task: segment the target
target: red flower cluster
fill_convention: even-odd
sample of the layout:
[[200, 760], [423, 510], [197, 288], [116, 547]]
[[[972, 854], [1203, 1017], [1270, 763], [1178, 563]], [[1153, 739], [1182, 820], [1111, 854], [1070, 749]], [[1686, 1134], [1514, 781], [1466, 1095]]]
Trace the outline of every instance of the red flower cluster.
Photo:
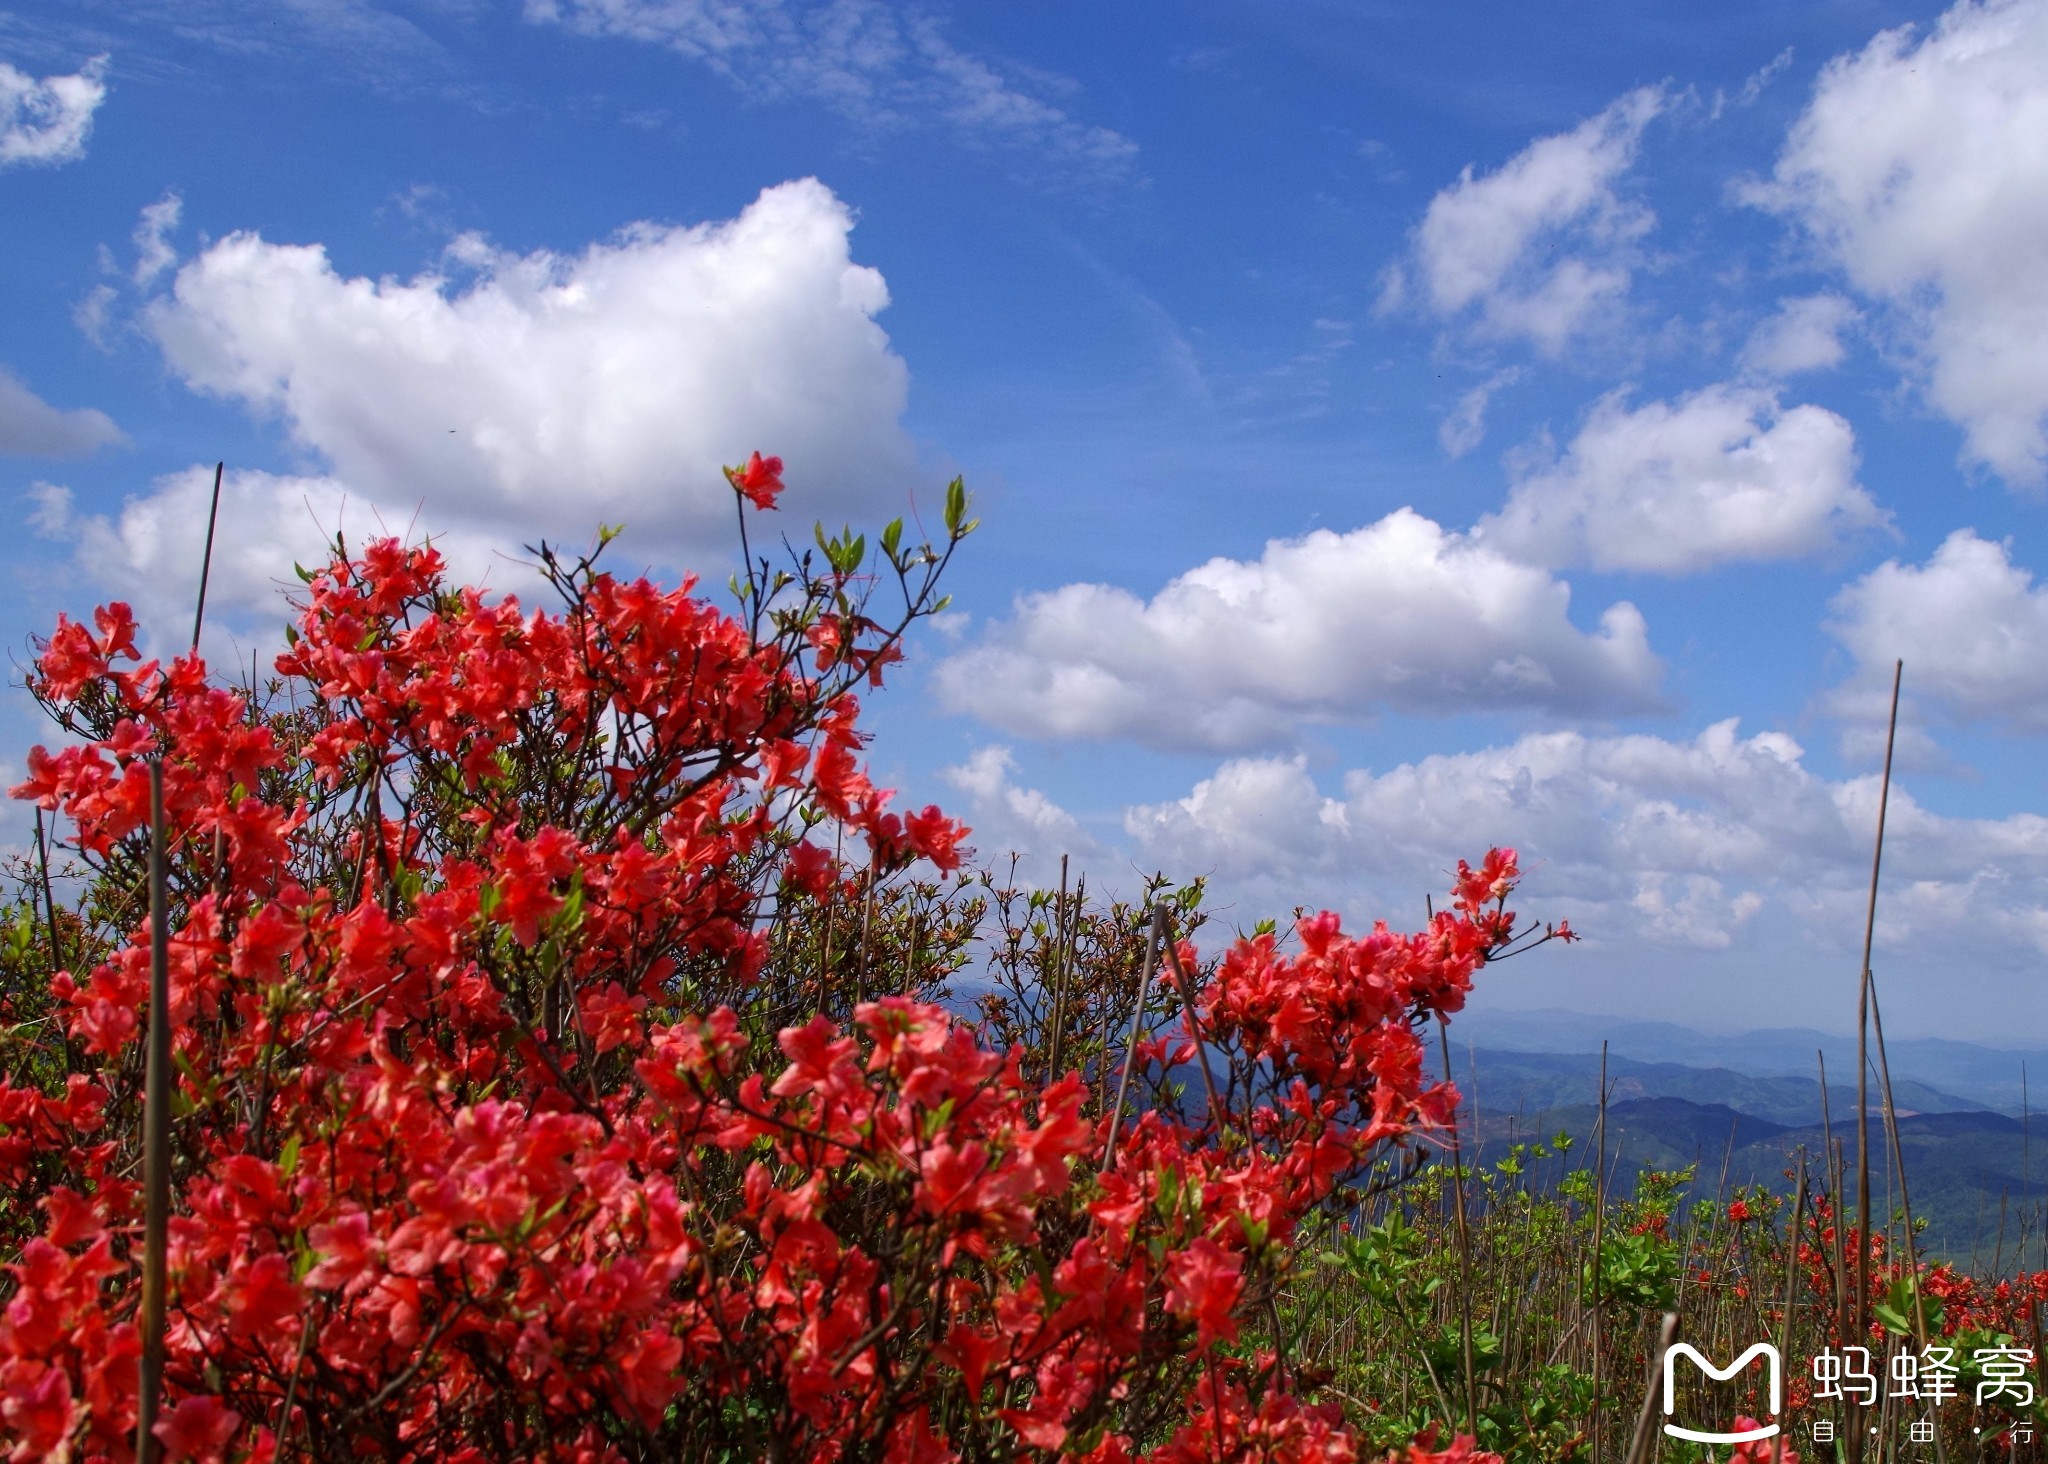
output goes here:
[[[747, 1457], [941, 1462], [970, 1456], [1353, 1461], [1357, 1448], [1334, 1407], [1296, 1396], [1278, 1359], [1244, 1354], [1243, 1324], [1286, 1272], [1294, 1227], [1387, 1143], [1450, 1121], [1456, 1090], [1423, 1082], [1417, 1022], [1459, 1009], [1476, 968], [1510, 940], [1514, 855], [1496, 850], [1421, 934], [1345, 937], [1328, 914], [1302, 922], [1298, 955], [1261, 936], [1227, 951], [1184, 1015], [1192, 1045], [1225, 1063], [1229, 1098], [1192, 1123], [1150, 1106], [1106, 1153], [1112, 1118], [1076, 1073], [1041, 1087], [947, 1012], [875, 984], [858, 1004], [818, 987], [811, 1021], [772, 1024], [763, 977], [847, 884], [840, 863], [802, 835], [822, 820], [864, 837], [872, 881], [919, 860], [953, 870], [965, 831], [934, 808], [899, 818], [859, 765], [853, 682], [877, 676], [893, 641], [859, 615], [762, 639], [690, 594], [577, 569], [554, 615], [446, 587], [434, 552], [381, 542], [316, 574], [278, 672], [292, 710], [262, 713], [191, 660], [140, 664], [125, 606], [59, 625], [38, 662], [36, 688], [80, 740], [34, 757], [18, 795], [68, 819], [107, 899], [132, 885], [146, 837], [146, 758], [163, 759], [172, 871], [170, 982], [177, 1062], [167, 1399], [157, 1430], [170, 1458], [631, 1459], [720, 1443]], [[135, 903], [47, 983], [62, 1041], [0, 1084], [0, 1238], [14, 1283], [0, 1325], [0, 1419], [13, 1459], [129, 1459], [136, 1412], [141, 1201], [134, 1164], [149, 938]], [[781, 464], [755, 455], [733, 486], [770, 507]], [[1411, 1464], [1467, 1464], [1462, 1442]]]

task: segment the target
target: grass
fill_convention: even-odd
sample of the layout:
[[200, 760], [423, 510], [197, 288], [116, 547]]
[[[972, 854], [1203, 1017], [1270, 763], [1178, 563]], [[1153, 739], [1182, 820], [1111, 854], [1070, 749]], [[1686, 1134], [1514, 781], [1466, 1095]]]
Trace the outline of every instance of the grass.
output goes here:
[[[1827, 1178], [1793, 1195], [1751, 1186], [1687, 1200], [1703, 1188], [1694, 1169], [1644, 1172], [1628, 1194], [1605, 1195], [1586, 1145], [1561, 1134], [1547, 1143], [1521, 1144], [1483, 1168], [1433, 1163], [1406, 1185], [1390, 1185], [1303, 1242], [1294, 1281], [1279, 1305], [1293, 1366], [1323, 1383], [1380, 1445], [1393, 1448], [1434, 1425], [1444, 1435], [1472, 1428], [1482, 1446], [1518, 1461], [1597, 1461], [1725, 1459], [1728, 1451], [1664, 1437], [1660, 1412], [1635, 1444], [1665, 1314], [1677, 1316], [1677, 1333], [1723, 1367], [1756, 1341], [1775, 1343], [1784, 1359], [1786, 1446], [1806, 1456], [1899, 1460], [2040, 1460], [2048, 1412], [1972, 1405], [1974, 1349], [2013, 1343], [2039, 1352], [2040, 1301], [1996, 1292], [1996, 1278], [1910, 1270], [1874, 1259], [1874, 1371], [1887, 1391], [1891, 1357], [1921, 1351], [1912, 1305], [1919, 1296], [1930, 1343], [1955, 1349], [1962, 1396], [1937, 1407], [1884, 1398], [1875, 1417], [1854, 1418], [1840, 1401], [1815, 1398], [1810, 1359], [1841, 1342], [1854, 1241], [1838, 1244]], [[1680, 1366], [1675, 1421], [1702, 1429], [1732, 1428], [1736, 1413], [1769, 1417], [1761, 1363], [1723, 1384]], [[1814, 1443], [1814, 1424], [1832, 1424], [1838, 1441], [1857, 1428], [1879, 1430], [1867, 1451]], [[1914, 1418], [1932, 1420], [1940, 1443], [1911, 1440]], [[2007, 1428], [2030, 1420], [2036, 1439], [2014, 1447]], [[1457, 1207], [1462, 1186], [1469, 1216], [1461, 1246]]]

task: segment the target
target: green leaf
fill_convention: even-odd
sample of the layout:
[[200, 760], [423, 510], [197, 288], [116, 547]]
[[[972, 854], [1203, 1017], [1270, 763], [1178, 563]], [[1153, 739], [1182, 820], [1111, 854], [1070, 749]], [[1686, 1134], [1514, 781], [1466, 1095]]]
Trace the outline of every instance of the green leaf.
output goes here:
[[1917, 1286], [1911, 1278], [1901, 1277], [1894, 1281], [1884, 1298], [1871, 1304], [1871, 1314], [1889, 1331], [1898, 1336], [1914, 1335], [1917, 1331], [1915, 1313], [1917, 1300], [1919, 1319], [1931, 1334], [1938, 1334], [1941, 1325], [1942, 1307], [1938, 1300], [1917, 1295]]
[[944, 514], [944, 523], [949, 535], [958, 536], [962, 531], [960, 526], [964, 518], [968, 499], [963, 480], [956, 476], [947, 487]]
[[903, 520], [899, 517], [890, 522], [882, 532], [880, 543], [884, 553], [893, 562], [897, 560], [900, 542], [903, 529]]

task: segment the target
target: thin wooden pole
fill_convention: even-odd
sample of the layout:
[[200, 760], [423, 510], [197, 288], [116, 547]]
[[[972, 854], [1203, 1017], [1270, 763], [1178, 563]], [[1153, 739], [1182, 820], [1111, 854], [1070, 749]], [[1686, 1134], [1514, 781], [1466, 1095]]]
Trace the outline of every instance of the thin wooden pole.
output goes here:
[[1661, 1323], [1657, 1345], [1650, 1358], [1644, 1398], [1635, 1423], [1627, 1464], [1644, 1464], [1655, 1457], [1657, 1433], [1652, 1423], [1660, 1390], [1664, 1357], [1675, 1341], [1679, 1323], [1677, 1312], [1665, 1312]]
[[[1929, 1345], [1918, 1258], [1917, 1240], [1896, 1114], [1879, 1002], [1873, 976], [1870, 985], [1873, 1031], [1877, 1044], [1884, 1112], [1904, 1223], [1906, 1254], [1912, 1278], [1913, 1327], [1915, 1339], [1923, 1354]], [[1946, 1464], [1945, 1444], [1938, 1428], [1934, 1439], [1938, 1464]]]
[[[1882, 1025], [1881, 1009], [1872, 975], [1870, 986], [1873, 1032], [1876, 1039], [1883, 1110], [1906, 1233], [1906, 1254], [1916, 1279], [1917, 1297], [1918, 1255], [1909, 1194]], [[1924, 1349], [1927, 1344], [1924, 1321], [1920, 1320], [1916, 1311], [1915, 1337]]]
[[[1858, 1020], [1857, 1123], [1858, 1241], [1855, 1284], [1852, 1312], [1854, 1346], [1867, 1344], [1870, 1229], [1870, 1197], [1868, 1123], [1868, 1037], [1871, 984], [1870, 965], [1888, 799], [1892, 769], [1903, 662], [1896, 659], [1881, 788], [1859, 982]], [[1859, 1464], [1865, 1449], [1860, 1411], [1852, 1407], [1849, 1420], [1851, 1464]]]
[[224, 461], [217, 463], [212, 492], [202, 564], [202, 569], [192, 637], [192, 649], [196, 652], [199, 644], [204, 613], [224, 470]]
[[[1476, 1381], [1473, 1364], [1471, 1305], [1471, 1253], [1465, 1199], [1465, 1180], [1459, 1122], [1454, 1114], [1451, 1134], [1456, 1228], [1459, 1253], [1460, 1277], [1458, 1289], [1461, 1351], [1466, 1419], [1466, 1433], [1476, 1438]], [[1438, 1020], [1441, 1053], [1446, 1080], [1450, 1079], [1451, 1065], [1446, 1019], [1440, 1013]], [[1475, 1145], [1484, 1144], [1475, 1117]]]
[[144, 1174], [145, 1206], [139, 1382], [136, 1453], [139, 1464], [153, 1464], [159, 1455], [153, 1429], [161, 1404], [164, 1365], [167, 1226], [169, 1205], [169, 1093], [172, 1053], [168, 969], [168, 912], [163, 772], [160, 759], [149, 763], [151, 841], [148, 872], [151, 916], [151, 954], [144, 1113]]
[[[1801, 1221], [1806, 1198], [1807, 1168], [1804, 1147], [1800, 1151], [1796, 1189], [1786, 1233], [1786, 1268], [1783, 1308], [1780, 1319], [1777, 1340], [1780, 1360], [1790, 1355], [1792, 1319], [1796, 1298], [1799, 1273], [1798, 1254], [1801, 1235]], [[1774, 1464], [1780, 1464], [1785, 1456], [1783, 1431], [1773, 1439], [1771, 1458]]]
[[1604, 1464], [1601, 1436], [1602, 1376], [1604, 1368], [1604, 1321], [1602, 1308], [1604, 1217], [1606, 1198], [1605, 1134], [1608, 1097], [1608, 1042], [1603, 1038], [1595, 1136], [1595, 1203], [1591, 1291], [1593, 1351], [1592, 1370], [1593, 1386], [1592, 1409], [1590, 1429], [1593, 1464]]
[[1843, 1192], [1843, 1172], [1839, 1161], [1840, 1147], [1832, 1131], [1831, 1112], [1826, 1075], [1824, 1048], [1817, 1050], [1825, 1161], [1823, 1172], [1829, 1202], [1833, 1216], [1830, 1278], [1833, 1289], [1830, 1305], [1836, 1335], [1845, 1339], [1847, 1332], [1846, 1308], [1847, 1294], [1844, 1232], [1846, 1228], [1846, 1209]]

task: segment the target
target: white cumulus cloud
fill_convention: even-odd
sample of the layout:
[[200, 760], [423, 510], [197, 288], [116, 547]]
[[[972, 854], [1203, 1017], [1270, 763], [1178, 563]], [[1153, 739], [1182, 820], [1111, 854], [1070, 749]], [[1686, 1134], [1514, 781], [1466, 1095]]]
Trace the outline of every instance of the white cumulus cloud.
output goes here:
[[796, 513], [839, 514], [900, 502], [916, 458], [900, 425], [909, 374], [875, 319], [889, 298], [881, 275], [850, 260], [851, 213], [823, 184], [806, 179], [766, 190], [733, 221], [687, 228], [638, 224], [575, 255], [503, 253], [472, 237], [457, 242], [444, 270], [405, 281], [343, 276], [320, 246], [275, 244], [250, 233], [231, 234], [183, 265], [143, 315], [173, 371], [190, 386], [276, 416], [337, 481], [399, 523], [424, 507], [423, 528], [472, 532], [483, 538], [586, 540], [600, 521], [628, 524], [632, 552], [687, 556], [727, 542], [735, 506], [718, 468], [759, 450], [784, 456]]
[[1771, 182], [1751, 189], [1750, 197], [1795, 219], [1860, 292], [1887, 305], [1921, 367], [1928, 401], [1965, 431], [1964, 456], [2021, 485], [2048, 480], [2048, 147], [2048, 5], [2039, 0], [1962, 0], [1923, 35], [1910, 26], [1884, 31], [1859, 53], [1838, 57], [1823, 70], [1809, 106], [1788, 137]]
[[0, 454], [60, 457], [79, 457], [123, 440], [123, 434], [106, 414], [94, 408], [58, 409], [42, 400], [6, 368], [0, 366]]
[[978, 748], [962, 763], [941, 769], [941, 778], [967, 798], [966, 820], [973, 828], [971, 840], [986, 867], [997, 867], [1005, 854], [1017, 853], [1040, 875], [1063, 854], [1086, 858], [1102, 853], [1102, 845], [1067, 811], [1040, 790], [1019, 784], [1017, 758], [1008, 746], [990, 745]]
[[2012, 559], [2009, 547], [1965, 529], [1952, 533], [1923, 566], [1889, 561], [1844, 588], [1833, 601], [1829, 630], [1858, 661], [1858, 674], [1834, 696], [1839, 711], [1868, 720], [1883, 715], [1895, 659], [1905, 661], [1904, 685], [1914, 703], [1935, 706], [1956, 720], [1988, 723], [2025, 733], [2048, 732], [2048, 589]]
[[4, 62], [0, 62], [0, 168], [19, 165], [58, 165], [83, 158], [94, 114], [108, 92], [104, 80], [106, 56], [89, 60], [77, 73], [37, 79]]
[[1644, 710], [1657, 705], [1660, 670], [1639, 611], [1626, 601], [1608, 607], [1590, 634], [1569, 619], [1569, 585], [1404, 508], [1367, 527], [1269, 542], [1256, 562], [1218, 558], [1181, 574], [1147, 602], [1116, 586], [1078, 583], [1024, 597], [979, 643], [943, 662], [936, 673], [940, 696], [952, 707], [1024, 735], [1059, 738], [1126, 737], [1157, 746], [1234, 750], [1284, 741], [1300, 723], [1364, 718], [1382, 710], [1439, 715], [1476, 711], [1532, 710], [1570, 716]]
[[[1413, 235], [1411, 264], [1423, 304], [1440, 318], [1467, 318], [1485, 335], [1528, 338], [1543, 353], [1556, 356], [1599, 307], [1626, 294], [1636, 259], [1636, 244], [1655, 222], [1647, 208], [1624, 198], [1615, 186], [1633, 162], [1643, 130], [1667, 103], [1662, 88], [1646, 87], [1632, 91], [1572, 130], [1537, 140], [1497, 170], [1480, 176], [1468, 165], [1457, 182], [1437, 193]], [[1391, 282], [1390, 303], [1406, 289], [1407, 266]]]
[[[1126, 810], [1125, 829], [1145, 859], [1187, 873], [1211, 872], [1257, 914], [1312, 899], [1361, 919], [1419, 902], [1419, 891], [1444, 889], [1449, 866], [1496, 844], [1518, 847], [1527, 877], [1527, 910], [1569, 919], [1612, 948], [1636, 939], [1709, 951], [1728, 947], [1771, 905], [1833, 946], [1859, 935], [1878, 793], [1876, 776], [1830, 781], [1805, 766], [1803, 748], [1780, 732], [1744, 736], [1730, 719], [1688, 740], [1553, 732], [1471, 752], [1431, 756], [1381, 772], [1354, 768], [1335, 795], [1323, 792], [1300, 759], [1248, 758], [1226, 763], [1181, 799]], [[1896, 951], [1939, 939], [1994, 953], [2006, 964], [2048, 955], [2048, 819], [2029, 814], [1980, 820], [1934, 815], [1895, 784], [1889, 813], [1880, 944]]]
[[1886, 521], [1858, 481], [1853, 430], [1844, 418], [1812, 404], [1782, 410], [1769, 392], [1719, 384], [1678, 399], [1630, 406], [1624, 391], [1602, 398], [1560, 459], [1519, 479], [1502, 511], [1483, 520], [1475, 532], [1481, 542], [1536, 564], [1675, 574], [1695, 573], [1729, 561], [1783, 559], [1823, 551], [1850, 532]]
[[[337, 532], [355, 549], [370, 538], [392, 536], [416, 543], [426, 536], [410, 517], [392, 518], [330, 476], [293, 476], [238, 469], [223, 477], [218, 526], [208, 580], [206, 648], [217, 657], [236, 645], [245, 665], [251, 644], [276, 650], [289, 612], [284, 596], [301, 588], [294, 565], [318, 566]], [[78, 513], [70, 491], [56, 485], [37, 484], [32, 524], [44, 537], [71, 547], [79, 576], [109, 597], [128, 600], [157, 651], [178, 651], [187, 645], [201, 574], [215, 469], [210, 465], [197, 465], [156, 478], [149, 491], [129, 496], [114, 513]], [[458, 582], [527, 592], [536, 584], [515, 537], [492, 541], [473, 533], [438, 540]]]

